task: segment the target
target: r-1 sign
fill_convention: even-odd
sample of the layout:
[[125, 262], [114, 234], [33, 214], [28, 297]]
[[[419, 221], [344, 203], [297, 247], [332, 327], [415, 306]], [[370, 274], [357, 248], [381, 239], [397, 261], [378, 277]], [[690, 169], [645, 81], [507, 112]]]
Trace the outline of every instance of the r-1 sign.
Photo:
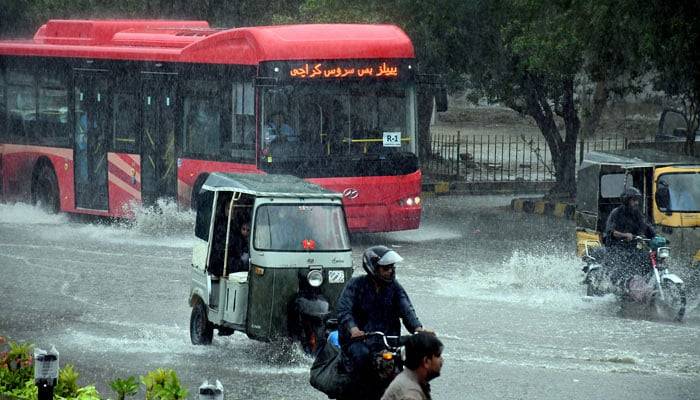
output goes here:
[[386, 147], [400, 147], [401, 145], [401, 132], [384, 132], [383, 135], [383, 146]]

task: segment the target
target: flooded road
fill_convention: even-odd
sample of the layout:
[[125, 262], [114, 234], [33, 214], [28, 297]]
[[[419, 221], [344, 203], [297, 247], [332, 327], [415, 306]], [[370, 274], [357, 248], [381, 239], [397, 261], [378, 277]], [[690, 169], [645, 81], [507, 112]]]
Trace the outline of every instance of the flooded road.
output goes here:
[[[618, 302], [612, 297], [587, 298], [581, 284], [580, 262], [575, 258], [573, 223], [544, 216], [512, 213], [507, 207], [511, 198], [502, 196], [451, 196], [426, 199], [421, 230], [385, 234], [355, 235], [352, 239], [356, 266], [362, 249], [372, 244], [386, 244], [394, 247], [406, 260], [397, 270], [398, 279], [405, 286], [424, 325], [437, 331], [445, 346], [443, 374], [432, 382], [434, 399], [592, 399], [615, 398], [654, 399], [696, 399], [700, 397], [700, 313], [694, 296], [684, 324], [620, 315]], [[163, 214], [143, 213], [132, 226], [76, 222], [64, 215], [49, 216], [29, 206], [0, 204], [0, 334], [18, 341], [30, 341], [43, 348], [54, 344], [60, 352], [62, 365], [72, 363], [81, 374], [80, 385], [95, 384], [103, 397], [115, 397], [107, 385], [111, 379], [142, 375], [155, 368], [174, 368], [193, 399], [196, 387], [205, 379], [222, 381], [228, 399], [325, 399], [307, 383], [311, 361], [295, 347], [253, 342], [241, 334], [215, 338], [212, 347], [190, 345], [188, 295], [192, 215], [166, 207]]]

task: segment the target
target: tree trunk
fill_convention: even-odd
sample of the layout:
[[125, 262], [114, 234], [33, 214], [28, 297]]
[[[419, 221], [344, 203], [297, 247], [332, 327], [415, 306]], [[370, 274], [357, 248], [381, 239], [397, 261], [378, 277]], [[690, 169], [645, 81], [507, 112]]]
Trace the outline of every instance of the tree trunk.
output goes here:
[[699, 123], [700, 116], [696, 107], [691, 107], [689, 110], [687, 119], [686, 120], [686, 136], [683, 151], [685, 155], [691, 156], [695, 156], [695, 150], [696, 132], [700, 124]]
[[558, 176], [557, 183], [550, 193], [553, 196], [573, 199], [576, 194], [576, 178], [575, 174], [576, 164], [576, 143], [581, 127], [581, 123], [575, 106], [574, 95], [574, 82], [572, 78], [563, 79], [563, 115], [565, 126], [565, 139], [562, 144], [560, 151], [559, 163], [556, 168]]
[[566, 79], [562, 81], [563, 89], [563, 114], [565, 125], [565, 140], [563, 140], [554, 120], [554, 113], [545, 91], [543, 79], [534, 75], [528, 74], [523, 85], [525, 100], [525, 112], [534, 118], [549, 147], [555, 171], [556, 183], [549, 193], [548, 197], [561, 198], [574, 198], [576, 191], [576, 179], [575, 175], [576, 157], [576, 142], [580, 128], [580, 122], [575, 107], [573, 93], [573, 79]]
[[589, 138], [593, 136], [597, 128], [606, 105], [609, 94], [609, 91], [606, 80], [596, 82], [596, 85], [591, 103], [590, 108], [586, 113], [581, 129], [581, 136], [584, 138]]

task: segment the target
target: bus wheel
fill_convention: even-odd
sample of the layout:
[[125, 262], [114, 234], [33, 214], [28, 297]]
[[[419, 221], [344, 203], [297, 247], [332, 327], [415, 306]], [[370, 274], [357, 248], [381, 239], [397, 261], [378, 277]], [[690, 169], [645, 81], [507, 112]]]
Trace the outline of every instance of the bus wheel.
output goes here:
[[54, 170], [47, 166], [43, 166], [39, 171], [35, 178], [32, 193], [32, 200], [33, 204], [38, 206], [47, 212], [55, 215], [60, 210], [57, 179]]
[[199, 301], [193, 305], [190, 322], [190, 335], [192, 344], [197, 345], [208, 345], [212, 343], [213, 335], [213, 325], [208, 319], [206, 305], [201, 301]]

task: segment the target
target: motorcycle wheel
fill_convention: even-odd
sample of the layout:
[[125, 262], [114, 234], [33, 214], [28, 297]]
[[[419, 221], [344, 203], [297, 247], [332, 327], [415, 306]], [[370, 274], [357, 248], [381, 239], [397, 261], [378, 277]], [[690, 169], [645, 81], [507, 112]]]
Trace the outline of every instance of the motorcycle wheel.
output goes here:
[[676, 283], [668, 279], [664, 279], [661, 284], [664, 295], [664, 300], [656, 299], [654, 303], [657, 308], [657, 310], [666, 313], [671, 318], [675, 319], [677, 321], [682, 321], [685, 314], [687, 301], [686, 296], [685, 289], [681, 283]]
[[209, 345], [212, 343], [213, 335], [213, 325], [208, 319], [206, 305], [200, 301], [193, 306], [190, 321], [190, 336], [192, 344], [197, 345]]
[[586, 295], [590, 297], [599, 297], [605, 295], [605, 291], [600, 289], [603, 281], [605, 277], [603, 273], [600, 269], [594, 269], [588, 273], [586, 278], [587, 286]]

